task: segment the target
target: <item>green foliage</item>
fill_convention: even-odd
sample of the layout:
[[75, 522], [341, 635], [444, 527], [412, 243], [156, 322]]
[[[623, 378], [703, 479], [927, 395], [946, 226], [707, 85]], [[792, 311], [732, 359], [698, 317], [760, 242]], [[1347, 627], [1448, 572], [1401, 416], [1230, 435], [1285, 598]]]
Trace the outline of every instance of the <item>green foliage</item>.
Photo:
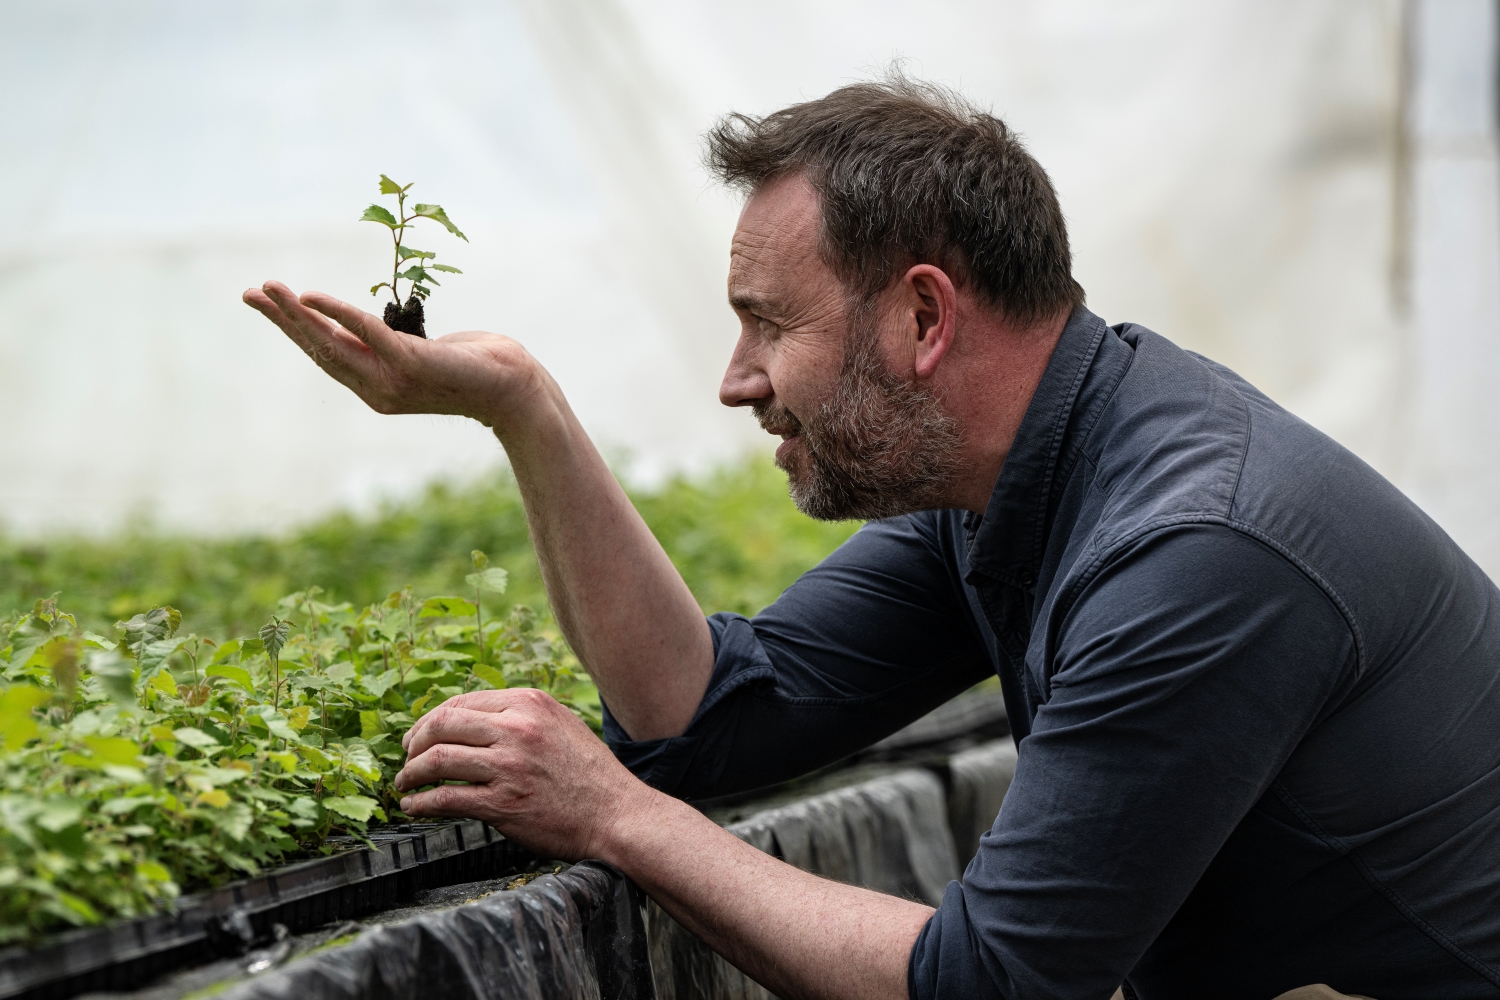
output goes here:
[[[522, 685], [545, 687], [597, 726], [598, 696], [547, 623], [544, 593], [515, 484], [501, 475], [471, 486], [434, 485], [420, 499], [387, 506], [370, 519], [337, 514], [279, 538], [200, 539], [136, 529], [113, 539], [61, 539], [22, 543], [0, 538], [0, 607], [32, 607], [0, 622], [0, 891], [0, 941], [27, 941], [48, 930], [150, 912], [180, 892], [326, 847], [330, 834], [359, 834], [397, 808], [389, 783], [401, 761], [400, 735], [417, 717], [458, 691]], [[799, 514], [787, 498], [784, 478], [765, 458], [754, 458], [701, 479], [677, 478], [632, 498], [705, 609], [754, 613], [853, 532], [855, 525], [815, 523]], [[58, 610], [57, 591], [65, 591], [72, 615]], [[281, 596], [308, 579], [322, 584]], [[519, 604], [499, 609], [499, 594]]]
[[[435, 484], [417, 499], [388, 505], [369, 518], [338, 513], [279, 536], [247, 536], [214, 539], [175, 535], [140, 526], [107, 539], [58, 537], [42, 540], [0, 540], [0, 608], [25, 607], [59, 592], [84, 628], [106, 633], [115, 621], [154, 606], [172, 605], [199, 633], [250, 635], [278, 611], [277, 598], [314, 580], [327, 590], [324, 600], [369, 604], [409, 582], [421, 593], [476, 595], [465, 577], [476, 571], [467, 553], [476, 548], [489, 553], [491, 566], [507, 571], [507, 598], [546, 613], [547, 603], [518, 492], [508, 474], [467, 485]], [[676, 478], [655, 489], [632, 491], [632, 498], [705, 611], [756, 612], [852, 533], [857, 524], [815, 522], [798, 513], [788, 498], [784, 476], [759, 455], [702, 478]]]
[[[397, 281], [404, 278], [411, 283], [410, 295], [426, 300], [430, 293], [429, 285], [440, 285], [430, 272], [437, 271], [458, 274], [462, 273], [458, 268], [443, 264], [429, 264], [436, 256], [434, 252], [417, 250], [403, 245], [403, 234], [418, 218], [426, 218], [439, 223], [455, 236], [467, 242], [467, 238], [453, 223], [439, 204], [414, 203], [409, 214], [406, 208], [407, 191], [413, 184], [400, 185], [381, 173], [379, 188], [381, 195], [396, 195], [399, 204], [394, 214], [381, 205], [373, 204], [366, 208], [359, 221], [375, 222], [390, 229], [394, 246], [394, 262], [391, 281], [375, 284], [370, 290], [373, 296], [382, 288], [389, 288], [397, 305], [401, 302]], [[415, 259], [416, 263], [402, 272], [401, 263]]]
[[216, 883], [322, 848], [332, 834], [364, 835], [370, 822], [399, 816], [392, 780], [405, 758], [399, 740], [415, 720], [457, 693], [492, 688], [540, 686], [598, 729], [602, 718], [597, 692], [559, 640], [540, 627], [534, 611], [519, 605], [485, 623], [470, 619], [477, 607], [458, 597], [416, 598], [408, 587], [363, 610], [320, 602], [314, 587], [277, 602], [289, 617], [272, 617], [253, 639], [216, 640], [177, 633], [180, 614], [161, 606], [117, 624], [118, 642], [86, 631], [50, 598], [0, 621], [0, 916], [0, 944], [29, 941], [48, 931], [152, 912], [185, 889]]

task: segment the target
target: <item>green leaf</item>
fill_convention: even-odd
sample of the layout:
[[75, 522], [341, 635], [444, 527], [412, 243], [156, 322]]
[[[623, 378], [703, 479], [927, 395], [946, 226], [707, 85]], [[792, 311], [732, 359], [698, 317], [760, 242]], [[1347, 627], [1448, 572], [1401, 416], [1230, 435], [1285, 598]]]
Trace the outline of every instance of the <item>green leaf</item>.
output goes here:
[[426, 273], [422, 267], [418, 266], [413, 266], [405, 271], [400, 273], [399, 277], [414, 281], [426, 280]]
[[203, 767], [195, 772], [195, 777], [213, 787], [217, 787], [234, 783], [245, 779], [249, 776], [249, 772], [237, 768]]
[[445, 617], [466, 617], [473, 616], [477, 610], [474, 604], [461, 597], [449, 596], [440, 596], [427, 599], [423, 604], [418, 618]]
[[233, 639], [219, 645], [215, 651], [210, 663], [216, 664], [220, 663], [232, 655], [239, 652], [241, 648], [241, 639]]
[[376, 737], [386, 732], [387, 728], [378, 711], [370, 710], [359, 712], [361, 727], [361, 738], [368, 740]]
[[401, 675], [397, 669], [393, 668], [378, 674], [367, 674], [362, 680], [363, 687], [378, 699], [384, 695], [386, 691], [398, 683]]
[[384, 207], [373, 204], [366, 208], [359, 221], [370, 221], [379, 223], [393, 229], [399, 225], [398, 220]]
[[271, 620], [260, 628], [258, 634], [268, 656], [275, 660], [287, 641], [290, 631], [290, 621], [272, 616]]
[[137, 874], [149, 880], [164, 883], [174, 882], [171, 873], [163, 866], [155, 862], [146, 861], [137, 864], [135, 869]]
[[398, 259], [402, 261], [413, 258], [417, 258], [425, 260], [434, 258], [437, 254], [430, 252], [417, 250], [403, 246], [397, 246], [397, 253]]
[[176, 740], [205, 753], [222, 748], [221, 744], [211, 736], [194, 727], [184, 727], [173, 730], [173, 735]]
[[195, 800], [199, 804], [205, 804], [218, 809], [222, 809], [230, 805], [231, 799], [228, 793], [220, 789], [215, 788], [200, 793]]
[[398, 194], [404, 190], [401, 186], [382, 173], [380, 176], [380, 194]]
[[47, 691], [34, 685], [16, 684], [7, 689], [0, 697], [0, 730], [4, 735], [4, 749], [8, 751], [18, 750], [38, 732], [39, 724], [32, 714], [34, 709], [46, 703], [52, 697]]
[[508, 582], [508, 575], [505, 569], [495, 567], [490, 567], [480, 572], [466, 575], [465, 580], [470, 586], [500, 594], [505, 592]]
[[469, 654], [454, 650], [442, 649], [437, 650], [419, 649], [412, 652], [411, 659], [420, 662], [436, 661], [451, 662], [464, 662], [473, 659]]
[[37, 826], [54, 833], [58, 833], [78, 823], [82, 815], [82, 805], [76, 801], [55, 799], [46, 803], [36, 816], [35, 822]]
[[108, 800], [101, 806], [101, 811], [108, 815], [125, 815], [142, 806], [153, 805], [156, 801], [148, 796], [125, 796]]
[[326, 771], [332, 768], [332, 761], [321, 750], [306, 744], [301, 744], [295, 748], [297, 753], [316, 771]]
[[505, 689], [508, 685], [503, 673], [499, 670], [491, 666], [483, 664], [477, 664], [472, 669], [472, 673], [496, 689]]
[[104, 637], [85, 629], [82, 633], [83, 639], [88, 643], [103, 649], [115, 649], [116, 643]]
[[356, 670], [353, 664], [346, 662], [339, 662], [328, 668], [325, 672], [325, 676], [336, 683], [342, 684], [356, 677]]
[[114, 737], [86, 737], [84, 742], [91, 749], [94, 766], [101, 767], [108, 764], [127, 766], [135, 766], [140, 751], [136, 743], [131, 740]]
[[252, 678], [249, 672], [241, 667], [225, 664], [215, 664], [205, 669], [205, 677], [222, 677], [237, 684], [249, 693], [254, 693], [254, 686]]
[[298, 733], [290, 726], [286, 717], [279, 712], [270, 710], [266, 708], [259, 716], [266, 726], [270, 734], [283, 740], [294, 743], [299, 741]]
[[59, 914], [71, 922], [82, 925], [90, 925], [99, 923], [101, 919], [98, 913], [88, 902], [73, 894], [65, 892], [59, 892], [55, 900], [61, 904], [61, 910]]
[[418, 203], [413, 206], [413, 212], [418, 216], [429, 218], [440, 223], [452, 233], [467, 242], [467, 238], [448, 217], [441, 205]]
[[135, 699], [135, 672], [134, 665], [114, 651], [98, 651], [91, 656], [89, 662], [89, 671], [98, 678], [107, 695], [117, 704], [124, 706], [134, 705]]
[[126, 621], [117, 622], [116, 626], [125, 632], [126, 642], [133, 650], [137, 650], [146, 644], [169, 638], [174, 635], [181, 623], [181, 612], [169, 606], [159, 606], [148, 612], [136, 615]]
[[464, 273], [459, 269], [450, 265], [433, 263], [427, 266], [435, 270], [451, 273], [459, 274]]
[[322, 799], [323, 806], [330, 811], [350, 819], [365, 823], [372, 817], [379, 803], [373, 798], [360, 795], [350, 795], [348, 796], [329, 796]]

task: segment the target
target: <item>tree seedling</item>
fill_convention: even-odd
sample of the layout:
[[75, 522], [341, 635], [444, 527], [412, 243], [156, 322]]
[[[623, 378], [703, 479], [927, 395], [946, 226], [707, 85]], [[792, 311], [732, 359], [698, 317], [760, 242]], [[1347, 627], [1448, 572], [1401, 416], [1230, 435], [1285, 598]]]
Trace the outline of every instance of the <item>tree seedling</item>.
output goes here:
[[[405, 204], [410, 184], [400, 185], [381, 173], [379, 186], [382, 195], [397, 195], [398, 203], [395, 215], [379, 204], [369, 205], [360, 220], [376, 222], [389, 228], [393, 237], [394, 259], [391, 280], [371, 286], [371, 294], [376, 296], [381, 288], [389, 288], [394, 300], [386, 304], [383, 319], [389, 328], [426, 339], [423, 301], [431, 294], [430, 286], [440, 285], [431, 272], [463, 273], [451, 265], [433, 263], [436, 253], [414, 249], [404, 245], [404, 233], [418, 219], [425, 218], [438, 222], [454, 235], [467, 242], [467, 237], [454, 225], [440, 205], [415, 202], [408, 211]], [[400, 278], [410, 281], [408, 297], [403, 305], [398, 288]]]

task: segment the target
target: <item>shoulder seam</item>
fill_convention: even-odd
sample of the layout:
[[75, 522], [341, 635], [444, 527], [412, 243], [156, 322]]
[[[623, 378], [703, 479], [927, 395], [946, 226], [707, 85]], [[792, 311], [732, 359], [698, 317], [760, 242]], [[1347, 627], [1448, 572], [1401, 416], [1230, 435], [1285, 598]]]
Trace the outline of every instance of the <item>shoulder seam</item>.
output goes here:
[[1150, 534], [1175, 527], [1196, 524], [1208, 524], [1222, 526], [1254, 539], [1284, 558], [1310, 581], [1333, 604], [1345, 621], [1354, 641], [1356, 654], [1355, 681], [1362, 677], [1367, 663], [1367, 649], [1364, 638], [1351, 609], [1330, 583], [1286, 545], [1253, 525], [1230, 517], [1207, 513], [1190, 513], [1151, 521], [1137, 528], [1100, 551], [1078, 575], [1074, 582], [1059, 597], [1070, 604], [1116, 554]]

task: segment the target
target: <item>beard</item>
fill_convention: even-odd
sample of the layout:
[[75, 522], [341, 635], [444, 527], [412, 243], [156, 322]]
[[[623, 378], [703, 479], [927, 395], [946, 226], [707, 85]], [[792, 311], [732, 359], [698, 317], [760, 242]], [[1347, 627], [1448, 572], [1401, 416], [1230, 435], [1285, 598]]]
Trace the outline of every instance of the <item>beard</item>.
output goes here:
[[961, 460], [961, 434], [957, 421], [945, 412], [933, 391], [889, 370], [881, 360], [873, 321], [851, 329], [836, 389], [805, 422], [800, 420], [775, 399], [753, 403], [754, 414], [764, 428], [800, 434], [806, 449], [792, 448], [776, 464], [788, 475], [791, 498], [802, 513], [819, 520], [879, 519], [946, 506]]

